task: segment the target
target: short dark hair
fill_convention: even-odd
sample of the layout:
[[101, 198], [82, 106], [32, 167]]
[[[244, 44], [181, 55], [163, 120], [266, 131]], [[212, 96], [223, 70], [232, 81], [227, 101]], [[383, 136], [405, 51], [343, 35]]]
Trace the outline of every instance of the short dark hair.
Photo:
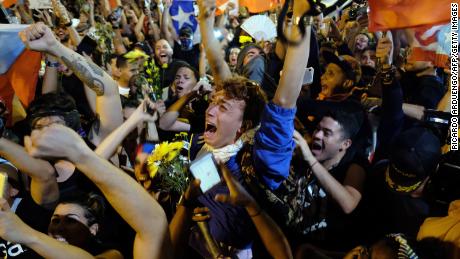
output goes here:
[[267, 97], [265, 93], [260, 86], [260, 85], [253, 81], [241, 76], [234, 76], [230, 78], [225, 80], [219, 85], [217, 89], [224, 91], [225, 97], [233, 99], [245, 101], [245, 108], [243, 116], [243, 122], [248, 121], [252, 122], [252, 126], [257, 126], [260, 122], [262, 113], [265, 107], [267, 101]]
[[32, 101], [28, 109], [27, 113], [29, 123], [32, 129], [37, 119], [42, 118], [48, 116], [62, 116], [65, 121], [67, 126], [72, 128], [75, 130], [79, 130], [81, 126], [80, 123], [80, 119], [74, 99], [71, 96], [64, 92], [55, 92], [51, 93], [48, 93], [41, 96]]
[[190, 69], [193, 73], [195, 77], [195, 78], [198, 82], [200, 78], [199, 72], [192, 66], [188, 63], [180, 60], [175, 62], [174, 67], [175, 71], [174, 72], [174, 77], [175, 77], [179, 69], [184, 67]]
[[103, 197], [97, 194], [93, 193], [84, 193], [78, 192], [62, 200], [61, 200], [59, 204], [75, 204], [82, 207], [86, 213], [84, 215], [88, 222], [88, 227], [96, 223], [101, 224], [104, 218], [105, 212], [105, 201]]
[[323, 117], [329, 117], [333, 119], [338, 122], [342, 129], [343, 135], [343, 139], [349, 139], [353, 140], [356, 136], [360, 130], [364, 120], [362, 112], [354, 112], [346, 111], [335, 109], [330, 111]]
[[116, 67], [119, 68], [124, 68], [128, 66], [128, 59], [122, 55], [118, 55], [116, 61]]

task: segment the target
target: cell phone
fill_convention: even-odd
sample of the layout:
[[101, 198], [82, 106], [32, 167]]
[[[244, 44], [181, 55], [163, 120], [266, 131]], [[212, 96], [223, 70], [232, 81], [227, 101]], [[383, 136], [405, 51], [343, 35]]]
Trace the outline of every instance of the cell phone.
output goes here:
[[3, 172], [0, 172], [0, 192], [1, 198], [6, 198], [7, 192], [8, 177], [7, 173]]
[[305, 72], [302, 85], [308, 85], [313, 83], [314, 73], [314, 68], [312, 67], [307, 67], [306, 69], [305, 67]]
[[214, 32], [214, 36], [218, 41], [222, 41], [224, 38], [223, 34], [222, 33], [219, 29], [214, 29], [213, 34]]
[[123, 9], [121, 7], [117, 7], [113, 12], [110, 18], [111, 21], [117, 21], [121, 18]]
[[194, 177], [195, 178], [200, 180], [200, 188], [204, 194], [206, 192], [216, 185], [221, 182], [221, 178], [215, 161], [212, 154], [210, 153], [196, 160], [191, 164], [190, 169], [191, 172]]
[[84, 54], [88, 55], [92, 55], [95, 51], [97, 48], [97, 42], [89, 37], [87, 34], [81, 41], [77, 48], [76, 52], [80, 54], [86, 53]]

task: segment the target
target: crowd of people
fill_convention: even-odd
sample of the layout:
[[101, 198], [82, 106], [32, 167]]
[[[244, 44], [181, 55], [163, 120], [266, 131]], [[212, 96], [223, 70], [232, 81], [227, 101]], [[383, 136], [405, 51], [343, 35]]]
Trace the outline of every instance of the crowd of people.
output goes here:
[[[284, 28], [283, 35], [295, 44], [277, 38], [260, 40], [240, 26], [253, 15], [243, 6], [227, 5], [224, 10], [218, 9], [214, 0], [196, 0], [195, 28], [190, 21], [177, 24], [170, 12], [177, 0], [140, 1], [123, 0], [113, 7], [106, 1], [52, 0], [52, 10], [34, 10], [19, 2], [5, 10], [11, 20], [30, 25], [19, 34], [27, 49], [42, 53], [42, 67], [34, 100], [28, 105], [26, 119], [7, 124], [0, 141], [0, 171], [8, 177], [0, 204], [0, 250], [5, 258], [348, 258], [460, 258], [459, 170], [460, 154], [449, 149], [450, 95], [449, 68], [437, 68], [432, 62], [410, 60], [411, 47], [403, 31], [368, 32], [367, 3], [353, 3], [331, 15], [311, 13], [313, 1], [293, 0], [284, 19], [278, 19], [282, 5], [257, 15], [265, 15]], [[214, 162], [205, 166], [217, 168], [221, 180], [205, 189], [210, 179], [190, 171], [189, 167], [203, 161], [211, 153]]]

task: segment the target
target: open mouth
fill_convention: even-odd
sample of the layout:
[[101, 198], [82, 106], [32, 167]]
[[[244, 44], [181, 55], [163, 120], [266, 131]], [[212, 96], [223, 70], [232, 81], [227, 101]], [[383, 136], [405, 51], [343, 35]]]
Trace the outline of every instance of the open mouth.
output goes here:
[[163, 61], [167, 61], [168, 59], [168, 55], [163, 53], [159, 53], [161, 54], [158, 56], [160, 56], [160, 60]]
[[68, 244], [67, 240], [63, 237], [58, 235], [53, 235], [53, 238], [56, 239], [56, 240], [61, 242], [64, 243]]
[[206, 123], [205, 131], [204, 133], [204, 137], [209, 138], [214, 136], [217, 130], [217, 128], [214, 124], [210, 123]]
[[320, 153], [322, 151], [323, 147], [321, 143], [316, 141], [316, 142], [314, 141], [311, 145], [311, 150], [314, 155], [316, 155]]
[[181, 92], [183, 89], [183, 87], [181, 86], [176, 86], [176, 90], [177, 92]]

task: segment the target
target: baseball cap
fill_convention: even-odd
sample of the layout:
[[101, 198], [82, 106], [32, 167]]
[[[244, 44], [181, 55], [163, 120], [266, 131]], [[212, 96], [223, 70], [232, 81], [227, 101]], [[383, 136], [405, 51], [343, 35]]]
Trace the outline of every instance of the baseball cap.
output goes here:
[[385, 179], [386, 183], [391, 190], [401, 193], [409, 193], [415, 191], [431, 173], [435, 171], [441, 156], [441, 145], [440, 141], [433, 132], [427, 128], [421, 127], [415, 127], [405, 131], [395, 138], [390, 149], [390, 164], [385, 174]]
[[353, 57], [348, 55], [344, 55], [338, 56], [333, 53], [329, 51], [325, 50], [322, 54], [327, 64], [332, 63], [338, 65], [342, 70], [348, 79], [350, 79], [354, 81], [354, 82], [358, 82], [360, 79], [362, 74], [359, 62], [354, 58]]

